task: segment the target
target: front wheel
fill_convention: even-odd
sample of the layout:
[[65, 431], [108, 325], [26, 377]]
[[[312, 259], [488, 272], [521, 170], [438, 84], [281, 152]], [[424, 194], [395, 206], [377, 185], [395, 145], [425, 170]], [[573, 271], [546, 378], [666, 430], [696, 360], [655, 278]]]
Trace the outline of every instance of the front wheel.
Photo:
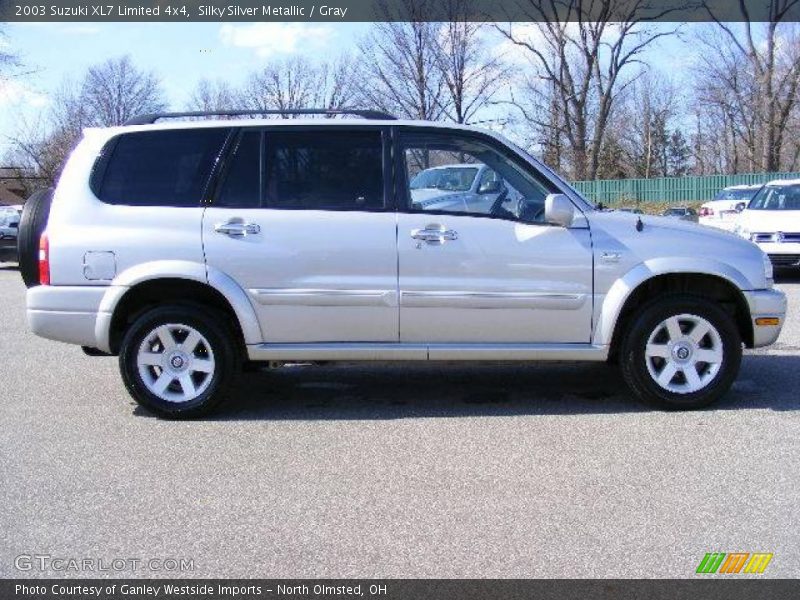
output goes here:
[[151, 309], [143, 314], [130, 326], [123, 339], [119, 359], [121, 374], [127, 390], [136, 401], [158, 415], [170, 418], [192, 418], [207, 413], [225, 398], [240, 368], [240, 363], [231, 333], [214, 314], [193, 306], [166, 306]]
[[727, 392], [738, 374], [742, 353], [741, 337], [734, 321], [722, 308], [709, 299], [685, 295], [676, 295], [657, 300], [645, 306], [623, 339], [620, 360], [624, 378], [636, 396], [644, 401], [669, 409], [690, 409], [708, 406]]

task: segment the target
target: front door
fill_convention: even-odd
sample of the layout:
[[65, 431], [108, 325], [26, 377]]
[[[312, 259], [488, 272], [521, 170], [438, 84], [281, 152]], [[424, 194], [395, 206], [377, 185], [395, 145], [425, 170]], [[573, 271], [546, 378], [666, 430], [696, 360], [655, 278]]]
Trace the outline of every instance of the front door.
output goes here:
[[203, 241], [207, 264], [228, 274], [247, 292], [257, 313], [265, 342], [394, 342], [398, 341], [396, 219], [385, 185], [384, 131], [378, 128], [325, 127], [244, 128], [231, 149], [211, 206], [203, 213]]
[[[404, 342], [450, 343], [589, 343], [591, 334], [592, 294], [592, 251], [590, 233], [584, 218], [572, 229], [548, 224], [543, 220], [545, 195], [559, 191], [529, 164], [487, 137], [450, 131], [444, 132], [400, 134], [397, 153], [400, 178], [398, 228], [400, 311], [400, 339]], [[488, 165], [495, 179], [477, 187], [471, 179], [485, 173]]]

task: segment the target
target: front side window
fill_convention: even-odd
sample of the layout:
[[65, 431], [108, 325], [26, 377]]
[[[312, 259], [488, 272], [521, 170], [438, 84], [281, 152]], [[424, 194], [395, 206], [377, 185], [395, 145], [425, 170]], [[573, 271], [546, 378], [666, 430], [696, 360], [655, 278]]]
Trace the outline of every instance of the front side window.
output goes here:
[[792, 185], [788, 186], [764, 186], [752, 200], [748, 206], [748, 210], [800, 210], [800, 185]]
[[180, 207], [199, 206], [210, 176], [211, 170], [229, 132], [229, 128], [196, 128], [126, 133], [111, 141], [93, 176], [92, 188], [102, 201], [110, 204], [140, 206], [175, 206]]
[[385, 207], [383, 176], [383, 151], [381, 132], [376, 130], [349, 131], [334, 128], [323, 131], [293, 132], [267, 132], [265, 168], [266, 180], [265, 204], [266, 208], [283, 209], [342, 210], [379, 210]]
[[531, 223], [544, 223], [544, 208], [546, 195], [558, 191], [535, 174], [530, 167], [479, 139], [454, 133], [434, 133], [430, 134], [409, 134], [402, 136], [400, 146], [407, 185], [405, 204], [412, 212], [449, 213], [500, 218]]

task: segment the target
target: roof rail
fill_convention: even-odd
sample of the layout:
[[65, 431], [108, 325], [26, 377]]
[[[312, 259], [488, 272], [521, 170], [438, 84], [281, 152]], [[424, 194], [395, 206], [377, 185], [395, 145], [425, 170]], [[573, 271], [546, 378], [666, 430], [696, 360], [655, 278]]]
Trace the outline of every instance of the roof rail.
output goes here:
[[328, 109], [306, 108], [307, 109], [241, 110], [193, 111], [155, 113], [139, 115], [127, 120], [123, 125], [137, 125], [154, 124], [158, 119], [169, 118], [218, 116], [276, 115], [312, 115], [316, 114], [327, 115], [354, 115], [373, 120], [396, 120], [395, 116], [381, 111], [368, 109]]

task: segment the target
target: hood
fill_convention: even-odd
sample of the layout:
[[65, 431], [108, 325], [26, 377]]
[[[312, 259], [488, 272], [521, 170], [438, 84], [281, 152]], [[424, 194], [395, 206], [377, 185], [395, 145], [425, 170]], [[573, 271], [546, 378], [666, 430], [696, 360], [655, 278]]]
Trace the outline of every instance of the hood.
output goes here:
[[410, 190], [411, 197], [413, 202], [421, 203], [427, 200], [457, 194], [462, 192], [456, 192], [438, 189], [436, 188], [421, 188]]
[[796, 210], [746, 210], [740, 214], [738, 223], [740, 227], [747, 229], [752, 232], [800, 232], [800, 211]]
[[[619, 270], [625, 271], [643, 263], [657, 272], [698, 272], [724, 276], [750, 289], [761, 289], [767, 286], [764, 267], [764, 253], [757, 245], [731, 232], [673, 218], [615, 212], [592, 211], [586, 214], [591, 227], [595, 256], [601, 256], [605, 253], [618, 255], [619, 259], [614, 266], [612, 276], [618, 276]], [[637, 232], [636, 225], [638, 218], [642, 220], [642, 230]], [[604, 268], [600, 262], [600, 276]]]
[[[635, 229], [637, 218], [641, 218], [644, 228], [653, 228], [665, 232], [679, 232], [703, 239], [713, 239], [725, 241], [739, 240], [738, 236], [727, 231], [698, 224], [694, 222], [680, 219], [675, 217], [653, 216], [644, 214], [640, 215], [620, 212], [603, 212], [597, 211], [590, 213], [590, 222], [600, 224], [605, 224], [623, 234], [628, 230], [638, 233]], [[676, 234], [676, 241], [680, 234]]]

